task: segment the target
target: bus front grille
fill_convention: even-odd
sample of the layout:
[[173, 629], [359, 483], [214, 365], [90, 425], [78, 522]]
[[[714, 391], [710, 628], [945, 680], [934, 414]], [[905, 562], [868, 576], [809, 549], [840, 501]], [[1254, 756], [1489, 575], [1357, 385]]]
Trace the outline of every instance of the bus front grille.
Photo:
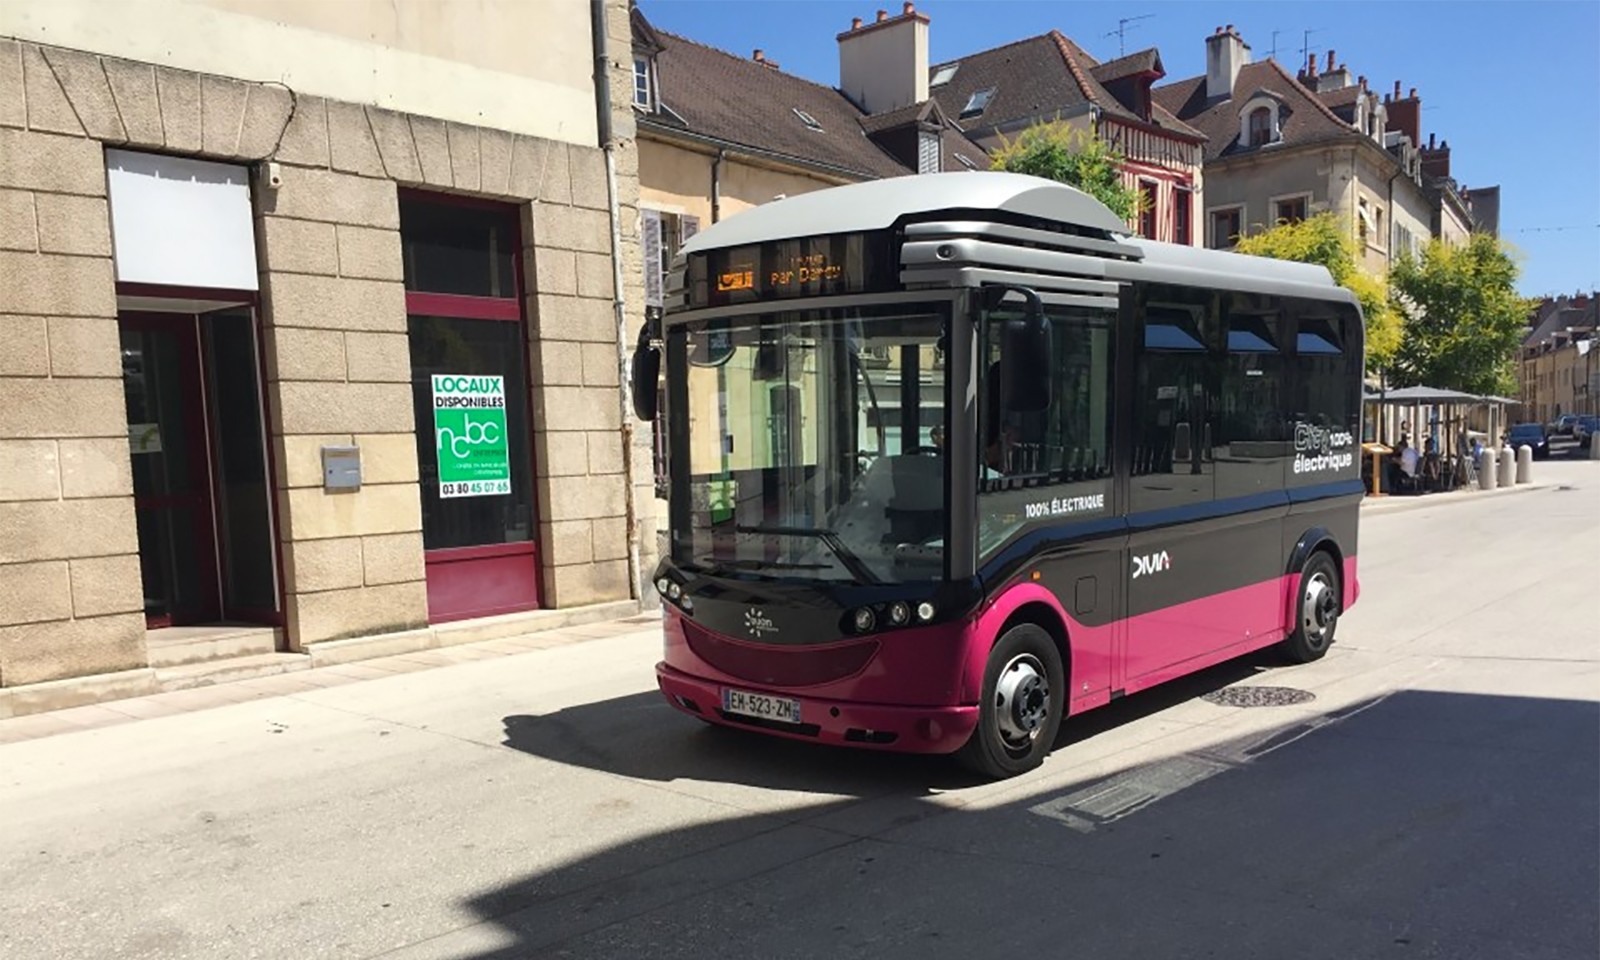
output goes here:
[[874, 639], [841, 642], [811, 647], [788, 647], [769, 644], [755, 644], [715, 636], [687, 620], [683, 626], [689, 648], [699, 658], [722, 673], [755, 683], [787, 687], [801, 687], [822, 684], [845, 678], [862, 670], [877, 653], [879, 642]]

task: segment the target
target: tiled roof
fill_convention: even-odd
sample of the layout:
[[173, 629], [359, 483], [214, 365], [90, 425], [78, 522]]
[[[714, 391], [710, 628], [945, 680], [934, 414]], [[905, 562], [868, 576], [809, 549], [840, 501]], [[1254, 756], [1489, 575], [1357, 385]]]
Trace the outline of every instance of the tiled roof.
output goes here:
[[1209, 162], [1250, 149], [1239, 144], [1240, 121], [1238, 109], [1258, 94], [1267, 93], [1279, 100], [1282, 143], [1292, 145], [1362, 136], [1342, 120], [1315, 94], [1290, 75], [1273, 59], [1243, 65], [1229, 98], [1207, 99], [1204, 75], [1155, 88], [1152, 94], [1157, 103], [1206, 135], [1205, 160]]
[[[902, 175], [916, 171], [897, 160], [866, 135], [869, 122], [873, 133], [894, 126], [902, 112], [910, 123], [926, 105], [909, 107], [890, 116], [867, 117], [840, 91], [662, 30], [656, 32], [663, 47], [656, 57], [660, 99], [665, 111], [640, 118], [641, 126], [666, 133], [677, 130], [748, 147], [835, 170], [842, 175], [870, 178]], [[962, 154], [982, 169], [988, 166], [987, 156], [957, 129], [944, 129], [942, 168], [954, 171], [969, 169], [956, 158]], [[812, 129], [796, 110], [812, 118], [820, 129]]]
[[[936, 76], [942, 67], [960, 64], [948, 82], [931, 88], [931, 95], [950, 117], [970, 131], [988, 130], [1029, 121], [1047, 119], [1056, 114], [1069, 114], [1091, 105], [1118, 119], [1154, 126], [1188, 139], [1199, 139], [1200, 133], [1164, 110], [1154, 110], [1149, 121], [1143, 120], [1108, 91], [1104, 84], [1160, 65], [1156, 50], [1146, 50], [1103, 65], [1059, 31], [1052, 31], [936, 66], [929, 72]], [[980, 114], [962, 117], [962, 111], [975, 94], [991, 89], [995, 92]]]
[[1319, 99], [1331, 108], [1336, 108], [1354, 104], [1365, 91], [1359, 84], [1317, 93]]

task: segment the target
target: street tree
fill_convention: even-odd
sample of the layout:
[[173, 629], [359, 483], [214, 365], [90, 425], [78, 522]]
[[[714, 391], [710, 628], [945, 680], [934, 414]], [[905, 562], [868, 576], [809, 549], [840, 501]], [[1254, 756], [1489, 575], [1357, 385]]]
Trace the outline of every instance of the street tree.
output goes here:
[[1090, 133], [1072, 127], [1064, 121], [1052, 120], [1028, 127], [1014, 139], [1003, 139], [1001, 147], [993, 154], [993, 169], [1042, 177], [1076, 187], [1103, 203], [1117, 216], [1125, 221], [1130, 220], [1141, 211], [1142, 197], [1139, 191], [1125, 183], [1121, 173], [1124, 157], [1115, 147]]
[[1319, 265], [1327, 268], [1334, 282], [1350, 290], [1356, 297], [1364, 314], [1366, 361], [1368, 372], [1386, 371], [1395, 364], [1403, 333], [1403, 317], [1391, 301], [1384, 279], [1364, 271], [1359, 264], [1355, 242], [1346, 222], [1329, 211], [1298, 222], [1281, 221], [1267, 230], [1239, 239], [1235, 249], [1241, 253]]
[[1514, 287], [1520, 270], [1501, 240], [1489, 234], [1474, 233], [1465, 244], [1451, 245], [1434, 239], [1425, 246], [1420, 257], [1401, 259], [1391, 271], [1390, 279], [1397, 306], [1406, 313], [1406, 345], [1395, 366], [1396, 382], [1402, 385], [1423, 384], [1473, 393], [1508, 395], [1516, 391], [1515, 359], [1526, 319], [1536, 302], [1518, 296]]

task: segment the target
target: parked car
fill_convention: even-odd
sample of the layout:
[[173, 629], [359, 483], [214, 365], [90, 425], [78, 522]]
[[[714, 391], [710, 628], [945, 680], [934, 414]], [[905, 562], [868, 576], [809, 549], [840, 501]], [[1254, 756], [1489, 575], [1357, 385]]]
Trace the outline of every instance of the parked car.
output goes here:
[[1551, 436], [1572, 436], [1575, 423], [1578, 418], [1577, 414], [1561, 414], [1550, 423], [1547, 433]]
[[1574, 422], [1572, 435], [1578, 442], [1580, 447], [1588, 448], [1595, 433], [1600, 430], [1600, 418], [1595, 415], [1579, 415]]
[[1549, 446], [1544, 425], [1536, 423], [1513, 424], [1508, 433], [1507, 441], [1513, 450], [1519, 450], [1521, 446], [1526, 445], [1532, 448], [1533, 456], [1537, 459], [1546, 459], [1549, 455]]

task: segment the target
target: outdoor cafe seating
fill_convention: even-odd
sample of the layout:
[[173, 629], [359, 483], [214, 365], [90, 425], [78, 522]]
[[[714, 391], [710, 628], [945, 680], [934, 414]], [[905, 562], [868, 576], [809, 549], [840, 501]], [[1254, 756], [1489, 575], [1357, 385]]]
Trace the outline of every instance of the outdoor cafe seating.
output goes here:
[[[1486, 406], [1491, 408], [1483, 419], [1495, 418], [1507, 400], [1430, 387], [1410, 387], [1390, 391], [1368, 392], [1364, 398], [1368, 409], [1368, 441], [1362, 444], [1364, 483], [1370, 495], [1436, 493], [1477, 486], [1476, 447], [1488, 438], [1489, 432], [1471, 429], [1469, 411]], [[1398, 439], [1393, 445], [1375, 438], [1387, 408], [1412, 408], [1411, 415], [1401, 420]]]

